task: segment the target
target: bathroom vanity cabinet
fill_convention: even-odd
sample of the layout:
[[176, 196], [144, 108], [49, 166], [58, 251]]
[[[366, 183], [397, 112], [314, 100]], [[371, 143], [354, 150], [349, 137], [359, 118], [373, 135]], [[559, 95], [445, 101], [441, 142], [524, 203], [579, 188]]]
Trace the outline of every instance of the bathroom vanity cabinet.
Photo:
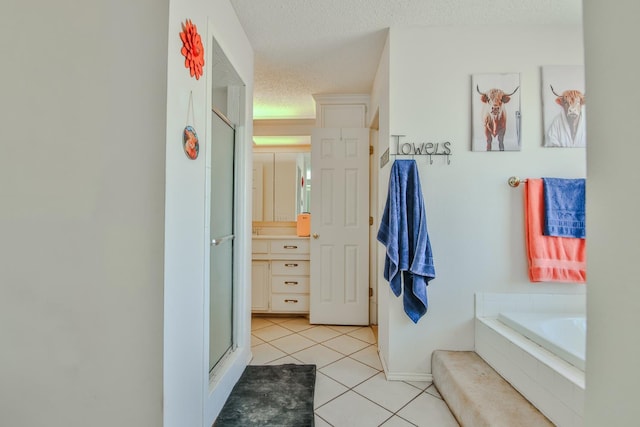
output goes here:
[[252, 240], [252, 313], [309, 313], [309, 275], [310, 271], [309, 252], [309, 238], [293, 236], [254, 236]]

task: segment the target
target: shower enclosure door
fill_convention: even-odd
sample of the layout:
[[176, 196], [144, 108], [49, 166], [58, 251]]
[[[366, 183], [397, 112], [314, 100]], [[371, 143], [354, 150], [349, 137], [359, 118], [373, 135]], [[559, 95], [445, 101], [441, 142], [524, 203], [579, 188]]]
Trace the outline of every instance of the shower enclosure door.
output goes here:
[[233, 287], [234, 207], [234, 167], [235, 131], [233, 127], [223, 114], [214, 111], [212, 115], [211, 182], [210, 215], [210, 240], [211, 244], [210, 259], [210, 320], [209, 371], [211, 372], [215, 366], [233, 346]]

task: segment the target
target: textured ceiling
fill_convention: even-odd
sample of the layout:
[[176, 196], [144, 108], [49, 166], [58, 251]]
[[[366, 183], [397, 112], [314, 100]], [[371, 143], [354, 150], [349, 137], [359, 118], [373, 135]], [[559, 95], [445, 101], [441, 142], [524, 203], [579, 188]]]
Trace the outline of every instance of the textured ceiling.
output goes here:
[[230, 0], [255, 51], [254, 114], [255, 119], [276, 118], [315, 118], [315, 104], [311, 94], [346, 93], [366, 93], [370, 91], [389, 27], [418, 25], [433, 26], [465, 25], [580, 24], [582, 19], [582, 0]]

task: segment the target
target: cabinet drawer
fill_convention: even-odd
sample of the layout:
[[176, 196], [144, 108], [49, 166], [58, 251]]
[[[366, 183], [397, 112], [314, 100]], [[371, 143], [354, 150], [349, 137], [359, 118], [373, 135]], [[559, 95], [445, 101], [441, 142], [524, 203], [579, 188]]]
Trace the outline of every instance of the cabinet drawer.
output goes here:
[[309, 276], [272, 276], [272, 283], [271, 292], [276, 293], [296, 293], [309, 294]]
[[252, 253], [263, 254], [267, 254], [269, 251], [269, 242], [266, 240], [254, 240], [256, 239], [252, 240]]
[[270, 248], [273, 254], [309, 254], [309, 239], [292, 239], [290, 240], [272, 240]]
[[309, 295], [291, 294], [272, 294], [271, 301], [271, 310], [275, 312], [308, 312], [309, 308]]
[[308, 276], [310, 271], [309, 261], [303, 260], [272, 260], [272, 275], [285, 275]]

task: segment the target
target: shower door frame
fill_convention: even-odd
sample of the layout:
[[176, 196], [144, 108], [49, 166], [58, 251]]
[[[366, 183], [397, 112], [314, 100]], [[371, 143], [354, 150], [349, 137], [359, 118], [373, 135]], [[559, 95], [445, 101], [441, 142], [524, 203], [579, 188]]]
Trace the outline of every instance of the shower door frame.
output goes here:
[[[205, 193], [204, 208], [206, 212], [202, 243], [205, 253], [203, 306], [204, 310], [202, 329], [203, 346], [201, 359], [203, 427], [210, 427], [232, 389], [251, 359], [251, 345], [250, 325], [251, 321], [250, 298], [251, 265], [251, 169], [252, 159], [251, 144], [253, 131], [251, 118], [252, 100], [250, 94], [252, 90], [246, 83], [251, 81], [251, 76], [240, 76], [236, 70], [236, 64], [227, 57], [225, 50], [215, 37], [216, 30], [208, 17], [207, 40], [207, 50], [210, 64], [205, 70], [207, 88], [206, 111], [206, 136], [204, 158], [206, 164]], [[234, 208], [233, 289], [233, 346], [209, 373], [209, 337], [210, 319], [209, 304], [210, 294], [209, 290], [210, 268], [209, 256], [211, 242], [209, 236], [211, 168], [210, 155], [212, 147], [212, 117], [214, 108], [220, 109], [235, 128], [234, 173]], [[226, 93], [225, 98], [214, 98], [214, 91], [223, 85]], [[230, 74], [235, 74], [236, 80], [232, 81]]]
[[[211, 116], [211, 148], [207, 155], [209, 164], [208, 179], [209, 187], [208, 191], [209, 201], [208, 205], [210, 208], [208, 217], [210, 226], [209, 235], [210, 242], [209, 251], [209, 278], [208, 282], [210, 295], [209, 300], [209, 374], [211, 377], [217, 366], [221, 364], [226, 357], [237, 348], [235, 333], [236, 295], [235, 285], [236, 281], [235, 266], [235, 231], [237, 227], [235, 223], [236, 213], [236, 190], [235, 186], [236, 178], [236, 129], [234, 124], [220, 111], [214, 107]], [[213, 266], [211, 255], [215, 247], [231, 245], [230, 262], [229, 268], [230, 288], [230, 307], [224, 307], [230, 310], [229, 316], [230, 326], [229, 336], [230, 342], [229, 347], [219, 356], [212, 367], [211, 363], [212, 351], [211, 344], [212, 334], [211, 329], [213, 325], [211, 320], [213, 299], [212, 294], [212, 288], [216, 282], [211, 276]], [[219, 235], [213, 233], [212, 227], [214, 220], [214, 213], [211, 206], [226, 202], [213, 200], [214, 185], [213, 181], [214, 159], [217, 153], [214, 147], [218, 144], [231, 144], [231, 159], [223, 158], [222, 161], [231, 161], [231, 207], [230, 230], [226, 230]], [[223, 140], [213, 131], [215, 127], [212, 122], [220, 120], [222, 126], [226, 126], [232, 133], [230, 142], [226, 133]], [[221, 151], [226, 153], [229, 147]]]

